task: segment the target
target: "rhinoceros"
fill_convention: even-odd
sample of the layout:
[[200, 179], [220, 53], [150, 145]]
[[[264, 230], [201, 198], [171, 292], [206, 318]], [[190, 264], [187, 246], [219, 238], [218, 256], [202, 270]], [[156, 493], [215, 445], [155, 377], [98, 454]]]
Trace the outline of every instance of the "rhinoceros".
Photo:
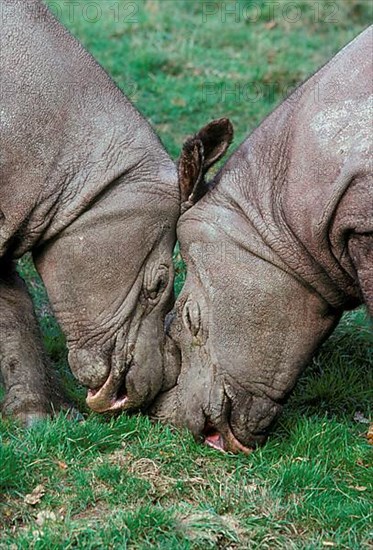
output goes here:
[[251, 133], [209, 184], [204, 181], [205, 166], [203, 152], [206, 133], [204, 129], [186, 142], [178, 164], [183, 203], [200, 201], [179, 218], [177, 233], [188, 270], [185, 285], [167, 321], [169, 368], [178, 374], [176, 386], [160, 396], [153, 409], [154, 415], [190, 429], [197, 438], [218, 449], [247, 452], [265, 441], [269, 428], [282, 409], [302, 370], [320, 345], [335, 327], [343, 312], [365, 302], [373, 313], [373, 192], [372, 169], [372, 30], [371, 26], [344, 48], [327, 64], [303, 84]]
[[23, 282], [15, 271], [14, 260], [30, 251], [47, 290], [54, 311], [67, 339], [69, 365], [78, 381], [88, 388], [87, 404], [95, 411], [112, 411], [143, 406], [150, 402], [164, 384], [162, 351], [164, 315], [173, 305], [173, 269], [172, 258], [180, 200], [176, 167], [149, 124], [78, 41], [57, 21], [40, 0], [0, 0], [2, 22], [0, 52], [1, 63], [0, 204], [0, 364], [6, 392], [2, 410], [28, 422], [48, 414], [54, 398], [31, 302]]

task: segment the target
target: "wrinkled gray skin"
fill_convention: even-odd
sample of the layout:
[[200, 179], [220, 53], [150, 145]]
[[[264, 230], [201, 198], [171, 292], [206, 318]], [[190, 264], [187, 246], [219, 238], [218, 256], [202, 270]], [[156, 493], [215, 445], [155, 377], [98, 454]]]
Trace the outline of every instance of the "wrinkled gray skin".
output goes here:
[[67, 339], [70, 366], [77, 380], [89, 388], [87, 403], [95, 411], [117, 410], [145, 406], [169, 382], [164, 378], [162, 353], [164, 316], [172, 306], [172, 256], [177, 218], [181, 210], [176, 168], [152, 129], [83, 47], [59, 24], [41, 2], [34, 0], [1, 0], [2, 25], [0, 51], [1, 60], [0, 213], [0, 362], [7, 393], [2, 412], [30, 421], [46, 414], [56, 399], [46, 367], [32, 306], [23, 283], [14, 272], [13, 260], [31, 250], [37, 268], [46, 286], [54, 311]]
[[[190, 428], [196, 437], [219, 449], [248, 451], [265, 440], [268, 429], [276, 418], [302, 370], [316, 350], [332, 331], [344, 310], [353, 308], [364, 302], [373, 313], [373, 208], [372, 153], [372, 29], [368, 29], [348, 45], [272, 113], [248, 138], [231, 157], [214, 180], [214, 186], [199, 203], [180, 218], [178, 228], [181, 251], [187, 265], [187, 278], [172, 315], [168, 318], [169, 354], [173, 359], [174, 372], [181, 368], [176, 387], [161, 395], [152, 411], [156, 416]], [[203, 137], [198, 133], [185, 147], [180, 160], [181, 188], [196, 190], [194, 177], [204, 160], [189, 152], [196, 146], [203, 147]]]

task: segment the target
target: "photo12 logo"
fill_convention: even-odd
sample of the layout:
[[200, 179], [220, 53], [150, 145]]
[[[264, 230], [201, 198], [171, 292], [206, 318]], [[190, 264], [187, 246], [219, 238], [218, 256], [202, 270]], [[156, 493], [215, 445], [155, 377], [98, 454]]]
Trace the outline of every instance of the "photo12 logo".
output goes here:
[[276, 81], [272, 82], [262, 82], [258, 81], [246, 82], [204, 82], [201, 87], [201, 100], [206, 103], [213, 104], [229, 102], [230, 103], [246, 103], [262, 101], [264, 98], [267, 102], [271, 103], [279, 99], [289, 98], [289, 100], [296, 101], [299, 94], [296, 87], [293, 83]]
[[283, 20], [289, 23], [295, 23], [301, 21], [306, 14], [308, 19], [311, 17], [315, 23], [334, 23], [338, 22], [338, 16], [339, 8], [338, 1], [326, 2], [322, 0], [308, 0], [305, 2], [271, 0], [259, 1], [248, 1], [246, 2], [231, 1], [225, 2], [205, 2], [201, 3], [201, 14], [202, 22], [205, 23], [214, 18], [218, 18], [223, 23], [229, 22], [242, 23], [270, 22]]
[[[201, 86], [201, 101], [208, 104], [234, 103], [239, 104], [255, 103], [264, 100], [269, 104], [285, 100], [295, 103], [298, 101], [303, 93], [302, 83], [305, 81], [301, 79], [299, 82], [290, 82], [286, 80], [269, 82], [257, 81], [239, 82], [229, 81], [217, 82], [211, 81], [203, 82]], [[320, 87], [317, 82], [313, 90], [313, 98], [315, 103], [321, 103], [331, 105], [339, 102], [338, 89], [338, 82], [332, 81]]]
[[139, 2], [127, 1], [113, 1], [107, 0], [103, 1], [90, 1], [86, 2], [81, 0], [73, 0], [69, 1], [63, 0], [48, 0], [47, 5], [52, 13], [59, 19], [64, 19], [71, 23], [80, 19], [90, 23], [96, 23], [104, 19], [109, 19], [117, 23], [138, 23], [138, 15], [140, 10], [139, 6]]
[[[143, 2], [122, 0], [118, 1], [113, 0], [95, 1], [71, 0], [45, 0], [45, 4], [56, 18], [68, 23], [72, 23], [79, 20], [83, 20], [89, 23], [96, 23], [103, 20], [110, 20], [116, 23], [126, 23], [133, 24], [139, 22], [140, 6], [143, 6]], [[0, 19], [3, 24], [19, 16], [19, 7], [16, 2], [14, 4], [10, 2], [0, 4]], [[38, 2], [28, 2], [28, 0], [24, 0], [23, 9], [28, 12], [30, 16], [36, 21], [45, 19], [46, 12]]]

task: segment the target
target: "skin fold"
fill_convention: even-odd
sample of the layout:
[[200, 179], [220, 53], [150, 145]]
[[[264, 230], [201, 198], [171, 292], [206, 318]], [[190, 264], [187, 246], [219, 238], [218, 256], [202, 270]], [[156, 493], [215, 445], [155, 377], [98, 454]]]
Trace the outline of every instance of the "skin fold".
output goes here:
[[167, 392], [161, 393], [152, 410], [156, 417], [190, 429], [197, 438], [218, 449], [248, 452], [265, 441], [270, 427], [281, 411], [300, 374], [322, 342], [330, 335], [344, 311], [364, 303], [373, 314], [373, 202], [371, 116], [372, 94], [372, 28], [369, 28], [348, 45], [277, 108], [240, 146], [208, 186], [203, 179], [204, 156], [195, 152], [204, 148], [204, 129], [186, 142], [179, 163], [180, 186], [192, 202], [200, 201], [181, 216], [178, 225], [178, 238], [187, 269], [185, 285], [166, 323], [168, 370], [178, 373], [177, 384]]

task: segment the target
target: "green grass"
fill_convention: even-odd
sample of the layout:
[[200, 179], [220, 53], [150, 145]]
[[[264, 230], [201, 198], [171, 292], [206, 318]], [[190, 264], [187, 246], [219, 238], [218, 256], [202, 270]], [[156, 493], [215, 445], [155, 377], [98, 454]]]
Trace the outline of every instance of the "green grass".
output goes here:
[[[32, 293], [49, 357], [60, 373], [69, 397], [76, 401], [85, 418], [82, 422], [70, 422], [62, 414], [27, 431], [9, 420], [0, 421], [0, 549], [130, 548], [137, 549], [320, 549], [328, 548], [355, 549], [373, 548], [372, 449], [365, 436], [369, 425], [357, 420], [372, 419], [373, 385], [373, 346], [371, 326], [363, 309], [347, 314], [302, 377], [266, 446], [250, 456], [221, 455], [194, 442], [189, 434], [150, 422], [148, 418], [138, 416], [110, 418], [86, 413], [84, 406], [84, 390], [75, 384], [67, 367], [65, 341], [51, 311], [44, 289], [27, 256], [19, 265]], [[62, 18], [153, 124], [175, 159], [185, 137], [213, 118], [230, 116], [237, 132], [233, 148], [280, 102], [287, 89], [307, 77], [372, 20], [372, 4], [353, 0], [337, 3], [337, 22], [326, 21], [332, 2], [319, 1], [320, 21], [315, 21], [315, 2], [298, 1], [302, 18], [293, 24], [279, 15], [289, 2], [279, 0], [274, 25], [269, 25], [267, 2], [256, 0], [262, 15], [253, 23], [228, 17], [224, 24], [219, 14], [202, 21], [202, 3], [182, 1], [138, 2], [137, 23], [115, 22], [112, 7], [118, 3], [99, 1], [103, 15], [96, 24], [84, 19], [82, 9], [91, 2], [78, 1], [74, 19], [68, 17], [67, 4], [60, 2]], [[231, 89], [252, 91], [253, 81], [261, 86], [262, 95], [256, 102], [227, 93]], [[186, 271], [176, 251], [176, 292], [182, 287]], [[41, 484], [45, 492], [34, 506], [26, 503], [23, 498]], [[130, 12], [124, 12], [125, 2], [119, 2], [122, 20]], [[214, 94], [203, 96], [208, 82]], [[249, 3], [240, 1], [242, 10]], [[254, 18], [253, 7], [247, 14]]]

